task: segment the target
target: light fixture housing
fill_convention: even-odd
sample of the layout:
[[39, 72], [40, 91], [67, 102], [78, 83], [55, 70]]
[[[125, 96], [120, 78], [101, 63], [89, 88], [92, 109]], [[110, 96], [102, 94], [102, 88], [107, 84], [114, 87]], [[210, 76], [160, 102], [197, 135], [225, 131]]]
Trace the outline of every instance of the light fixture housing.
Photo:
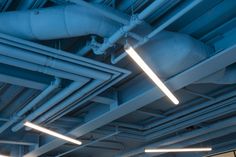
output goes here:
[[6, 155], [1, 155], [0, 153], [0, 157], [11, 157]]
[[161, 80], [153, 71], [145, 62], [139, 55], [131, 46], [127, 45], [124, 48], [126, 52], [138, 65], [149, 77], [161, 90], [175, 105], [179, 104], [179, 102], [178, 100], [171, 92]]
[[27, 120], [24, 124], [24, 125], [33, 129], [44, 133], [50, 135], [61, 139], [75, 144], [80, 145], [83, 143], [80, 141], [67, 136], [65, 136], [56, 132], [45, 128], [32, 123], [28, 121]]
[[145, 149], [145, 152], [148, 153], [162, 153], [177, 152], [201, 152], [208, 151], [212, 151], [212, 148], [162, 148], [158, 149]]

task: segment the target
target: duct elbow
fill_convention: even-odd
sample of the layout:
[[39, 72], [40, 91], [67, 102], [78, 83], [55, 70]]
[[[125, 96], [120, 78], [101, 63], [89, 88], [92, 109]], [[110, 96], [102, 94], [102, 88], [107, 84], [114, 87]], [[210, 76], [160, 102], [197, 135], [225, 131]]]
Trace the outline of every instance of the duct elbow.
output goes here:
[[213, 49], [209, 47], [203, 43], [187, 35], [183, 34], [165, 31], [161, 32], [147, 43], [138, 49], [138, 50], [145, 61], [149, 63], [149, 64], [156, 73], [158, 73], [161, 78], [166, 79], [179, 73], [196, 64], [205, 59], [212, 53]]
[[77, 5], [67, 5], [65, 6], [61, 6], [46, 8], [24, 11], [7, 12], [0, 14], [0, 20], [2, 24], [0, 27], [0, 32], [18, 37], [23, 39], [32, 40], [45, 40], [65, 38], [94, 34], [99, 36], [106, 37], [110, 36], [119, 28], [119, 24], [113, 21], [108, 19], [101, 15], [91, 10], [82, 7]]

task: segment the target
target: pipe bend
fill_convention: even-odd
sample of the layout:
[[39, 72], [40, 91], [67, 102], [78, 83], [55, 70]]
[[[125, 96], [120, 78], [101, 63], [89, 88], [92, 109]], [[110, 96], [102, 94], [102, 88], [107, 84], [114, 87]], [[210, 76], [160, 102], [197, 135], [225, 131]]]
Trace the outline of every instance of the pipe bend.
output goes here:
[[[0, 21], [5, 24], [0, 26], [0, 32], [11, 35], [21, 38], [29, 40], [48, 40], [53, 39], [68, 38], [78, 36], [83, 36], [93, 34], [103, 37], [108, 37], [112, 35], [121, 25], [117, 23], [112, 20], [108, 19], [92, 10], [87, 9], [83, 7], [76, 5], [66, 5], [64, 6], [60, 6], [45, 8], [23, 11], [15, 11], [7, 12], [0, 14]], [[20, 23], [17, 21], [21, 21]]]

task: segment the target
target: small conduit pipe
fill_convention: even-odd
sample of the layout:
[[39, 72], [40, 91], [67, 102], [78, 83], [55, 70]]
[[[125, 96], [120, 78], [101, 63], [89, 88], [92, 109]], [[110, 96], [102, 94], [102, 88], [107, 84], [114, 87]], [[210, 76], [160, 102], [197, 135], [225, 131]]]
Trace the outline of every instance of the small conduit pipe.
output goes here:
[[18, 112], [17, 111], [16, 115], [11, 118], [11, 120], [10, 120], [4, 124], [0, 127], [0, 135], [3, 132], [13, 124], [19, 120], [22, 116], [30, 110], [42, 100], [56, 89], [59, 88], [61, 81], [60, 79], [56, 78], [55, 81], [42, 92], [34, 99], [28, 104], [24, 107]]
[[61, 70], [69, 72], [73, 74], [78, 74], [86, 77], [93, 78], [101, 80], [106, 80], [110, 78], [111, 76], [107, 73], [96, 70], [95, 70], [91, 68], [82, 67], [82, 66], [63, 61], [58, 59], [52, 58], [38, 54], [12, 47], [2, 44], [0, 44], [0, 54], [5, 56], [21, 60], [36, 64], [37, 64], [51, 68], [54, 68], [58, 70]]
[[84, 96], [90, 91], [94, 88], [95, 88], [99, 85], [103, 83], [102, 82], [98, 80], [95, 80], [92, 82], [84, 88], [80, 90], [79, 90], [76, 92], [74, 94], [64, 101], [57, 106], [56, 106], [49, 111], [44, 114], [34, 121], [34, 123], [39, 124], [47, 120], [51, 117], [60, 112], [64, 109], [67, 108], [67, 107], [75, 102], [79, 103], [78, 102], [78, 100], [79, 100]]
[[167, 123], [184, 116], [189, 114], [192, 113], [197, 112], [195, 111], [201, 110], [205, 108], [213, 105], [217, 103], [221, 103], [220, 102], [228, 99], [235, 96], [236, 95], [236, 91], [232, 91], [234, 92], [231, 92], [227, 94], [216, 98], [217, 99], [211, 100], [210, 101], [191, 107], [191, 108], [177, 113], [170, 116], [167, 116], [169, 117], [163, 119], [147, 125], [143, 128], [146, 130], [153, 128], [157, 126], [160, 126]]
[[[90, 100], [99, 94], [103, 92], [107, 89], [111, 87], [113, 83], [114, 84], [118, 82], [130, 74], [128, 73], [127, 73], [121, 77], [116, 79], [112, 81], [112, 84], [109, 84], [106, 85], [92, 93], [88, 94], [90, 95], [87, 94], [87, 97], [84, 99], [79, 101], [75, 99], [76, 101], [72, 104], [67, 104], [70, 106], [65, 106], [65, 108], [59, 112], [58, 113], [55, 118], [54, 116], [53, 119], [49, 122], [52, 122], [66, 114], [72, 111], [77, 108], [81, 105]], [[96, 82], [98, 83], [100, 82], [96, 81], [94, 82], [93, 82], [95, 87], [94, 88], [97, 86], [96, 83]], [[101, 82], [102, 85], [105, 82]], [[59, 106], [58, 108], [60, 108]], [[51, 116], [50, 118], [52, 118]]]
[[[176, 120], [176, 124], [172, 124], [172, 126], [167, 126], [166, 128], [160, 129], [153, 129], [151, 134], [149, 134], [146, 137], [147, 141], [148, 140], [159, 138], [169, 134], [174, 133], [178, 130], [184, 129], [191, 126], [199, 124], [203, 122], [217, 118], [222, 116], [231, 114], [236, 111], [235, 102], [236, 102], [234, 99], [234, 102], [226, 103], [222, 105], [221, 103], [211, 107], [211, 108], [208, 109], [208, 108], [202, 111], [199, 111], [190, 116], [183, 117], [182, 119]], [[152, 131], [148, 132], [150, 133]], [[189, 119], [191, 120], [188, 120]]]
[[[143, 40], [140, 41], [132, 47], [136, 48], [139, 47], [143, 45], [149, 41], [159, 33], [172, 23], [176, 20], [182, 16], [190, 10], [201, 2], [203, 1], [201, 0], [195, 0], [192, 2], [185, 8], [173, 16], [165, 22], [159, 26], [154, 30], [150, 33], [144, 37], [143, 36]], [[128, 53], [124, 52], [122, 54], [116, 57], [112, 56], [111, 60], [112, 64], [116, 64], [117, 63], [128, 55], [126, 54]], [[103, 50], [105, 51], [104, 48]]]
[[55, 69], [40, 65], [32, 63], [30, 63], [13, 58], [5, 56], [1, 55], [3, 56], [0, 56], [0, 63], [6, 64], [8, 65], [15, 66], [20, 68], [25, 69], [32, 71], [38, 72], [49, 75], [54, 76], [61, 78], [62, 78], [75, 81], [78, 82], [84, 81], [85, 79], [84, 77], [74, 74], [68, 72]]
[[206, 134], [210, 132], [216, 131], [221, 129], [229, 127], [234, 126], [236, 125], [236, 117], [232, 117], [219, 122], [215, 123], [203, 128], [199, 129], [186, 133], [183, 134], [178, 136], [172, 137], [168, 139], [164, 140], [154, 143], [139, 147], [127, 152], [125, 152], [117, 156], [118, 157], [125, 157], [134, 156], [141, 153], [144, 153], [145, 148], [155, 148], [164, 146], [169, 145], [176, 143], [193, 138], [194, 138], [198, 136]]
[[82, 145], [78, 147], [77, 147], [65, 152], [58, 155], [55, 157], [60, 157], [65, 156], [65, 155], [70, 153], [74, 151], [76, 151], [83, 148], [94, 144], [107, 139], [119, 134], [121, 132], [117, 131], [115, 132], [110, 134], [103, 137], [97, 139], [88, 143]]
[[155, 1], [149, 6], [145, 9], [139, 14], [137, 16], [133, 16], [130, 21], [129, 24], [122, 27], [117, 31], [110, 37], [95, 51], [93, 52], [96, 54], [102, 54], [110, 47], [126, 34], [131, 30], [142, 23], [144, 19], [150, 15], [153, 12], [159, 8], [164, 4], [165, 0], [157, 0], [159, 1]]
[[14, 126], [11, 130], [15, 132], [22, 128], [25, 121], [32, 121], [40, 115], [44, 113], [50, 109], [58, 103], [60, 102], [67, 97], [84, 85], [85, 83], [78, 82], [74, 82], [60, 92], [41, 106], [36, 110], [29, 115], [22, 121]]

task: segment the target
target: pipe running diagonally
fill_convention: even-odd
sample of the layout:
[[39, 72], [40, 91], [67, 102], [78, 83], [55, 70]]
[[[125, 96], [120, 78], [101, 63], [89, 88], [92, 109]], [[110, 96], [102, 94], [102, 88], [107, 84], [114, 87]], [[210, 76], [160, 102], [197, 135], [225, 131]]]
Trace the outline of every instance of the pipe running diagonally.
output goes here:
[[178, 136], [176, 136], [163, 140], [150, 144], [139, 147], [127, 152], [125, 152], [117, 156], [118, 157], [127, 157], [136, 155], [144, 152], [145, 148], [155, 148], [160, 147], [177, 143], [183, 141], [203, 135], [207, 133], [211, 132], [236, 125], [236, 117], [232, 117], [216, 123], [210, 125], [206, 127], [189, 132], [186, 133]]
[[29, 115], [23, 120], [12, 128], [12, 131], [17, 131], [22, 128], [25, 121], [32, 121], [36, 118], [41, 114], [47, 111], [52, 107], [61, 101], [65, 98], [70, 95], [84, 85], [84, 83], [78, 82], [74, 82], [60, 92], [55, 96], [52, 98]]
[[24, 107], [18, 112], [16, 114], [12, 119], [5, 123], [0, 127], [0, 134], [12, 125], [19, 120], [19, 118], [23, 116], [24, 114], [30, 110], [37, 104], [56, 89], [59, 88], [61, 82], [60, 79], [56, 78], [54, 82], [50, 85], [34, 99]]

